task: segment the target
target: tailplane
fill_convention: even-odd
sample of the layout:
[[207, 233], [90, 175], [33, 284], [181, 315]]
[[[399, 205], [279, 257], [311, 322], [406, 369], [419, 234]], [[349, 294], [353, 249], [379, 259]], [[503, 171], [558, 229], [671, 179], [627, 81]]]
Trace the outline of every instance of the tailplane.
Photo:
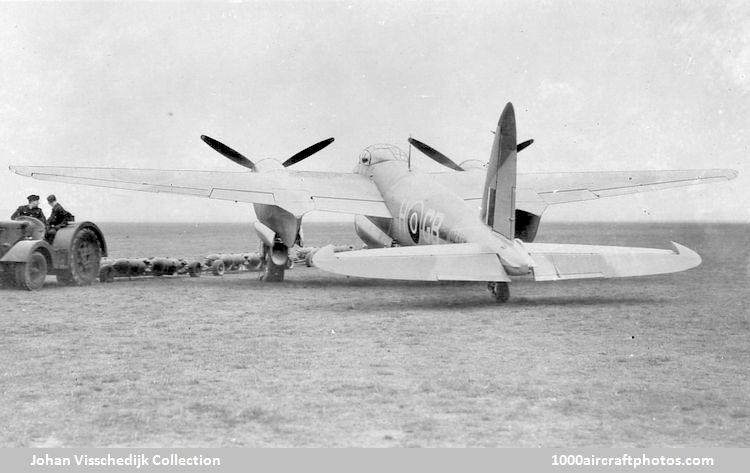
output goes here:
[[483, 221], [496, 232], [510, 239], [515, 238], [515, 196], [517, 165], [517, 144], [515, 114], [512, 104], [508, 103], [505, 107], [499, 119], [488, 166], [480, 215]]

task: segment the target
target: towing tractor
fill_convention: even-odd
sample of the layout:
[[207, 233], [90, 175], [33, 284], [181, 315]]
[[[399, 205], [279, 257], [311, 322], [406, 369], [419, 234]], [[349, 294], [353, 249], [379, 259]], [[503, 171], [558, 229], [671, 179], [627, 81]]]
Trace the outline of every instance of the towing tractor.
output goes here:
[[43, 286], [47, 275], [55, 275], [59, 283], [66, 285], [89, 285], [98, 277], [101, 257], [108, 255], [104, 237], [98, 226], [90, 222], [71, 222], [66, 226], [58, 229], [50, 241], [45, 239], [46, 228], [42, 222], [32, 217], [21, 217], [17, 220], [0, 221], [0, 284], [28, 290], [38, 290]]

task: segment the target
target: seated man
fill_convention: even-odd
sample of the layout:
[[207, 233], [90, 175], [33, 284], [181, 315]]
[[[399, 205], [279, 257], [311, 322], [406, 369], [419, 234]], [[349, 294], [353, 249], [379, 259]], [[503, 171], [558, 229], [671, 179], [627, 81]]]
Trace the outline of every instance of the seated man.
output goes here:
[[35, 218], [39, 220], [44, 224], [48, 223], [47, 222], [43, 212], [39, 207], [39, 199], [40, 199], [38, 195], [29, 195], [27, 199], [29, 203], [26, 205], [19, 206], [16, 211], [12, 214], [11, 219], [14, 220], [18, 218], [18, 217], [27, 216]]
[[52, 242], [58, 229], [67, 226], [69, 222], [74, 221], [74, 216], [63, 208], [56, 200], [56, 196], [52, 194], [47, 197], [47, 201], [52, 208], [52, 211], [49, 219], [47, 222], [47, 231], [44, 238], [49, 242]]

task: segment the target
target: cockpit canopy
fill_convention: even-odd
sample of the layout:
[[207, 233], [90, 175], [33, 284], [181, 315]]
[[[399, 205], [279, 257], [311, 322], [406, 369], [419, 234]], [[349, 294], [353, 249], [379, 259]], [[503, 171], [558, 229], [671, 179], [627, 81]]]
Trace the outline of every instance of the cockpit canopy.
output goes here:
[[385, 144], [375, 144], [364, 149], [359, 156], [359, 163], [365, 165], [371, 165], [386, 161], [398, 161], [407, 162], [408, 158], [407, 154], [402, 150], [396, 146]]

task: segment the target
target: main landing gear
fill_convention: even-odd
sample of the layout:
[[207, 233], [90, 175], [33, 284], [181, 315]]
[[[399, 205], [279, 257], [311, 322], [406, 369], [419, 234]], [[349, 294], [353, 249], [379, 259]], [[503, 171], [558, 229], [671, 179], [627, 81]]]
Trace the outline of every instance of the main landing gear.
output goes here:
[[277, 237], [272, 248], [264, 244], [261, 250], [261, 257], [264, 263], [264, 269], [260, 276], [260, 280], [268, 282], [280, 282], [284, 280], [284, 276], [285, 270], [291, 267], [291, 261], [288, 256], [288, 247], [282, 243]]
[[497, 302], [504, 303], [508, 301], [510, 297], [510, 292], [509, 283], [505, 282], [488, 282], [488, 289], [492, 294], [496, 298]]

